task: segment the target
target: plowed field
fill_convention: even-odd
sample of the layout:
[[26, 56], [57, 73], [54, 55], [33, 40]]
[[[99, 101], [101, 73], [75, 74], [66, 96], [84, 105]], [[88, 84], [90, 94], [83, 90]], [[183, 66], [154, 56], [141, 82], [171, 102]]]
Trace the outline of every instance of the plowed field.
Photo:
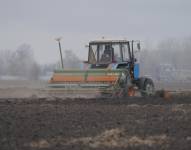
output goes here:
[[29, 98], [2, 98], [0, 101], [0, 150], [55, 150], [72, 149], [76, 150], [83, 149], [97, 149], [101, 150], [110, 149], [140, 149], [149, 150], [160, 149], [178, 150], [183, 149], [187, 150], [191, 149], [191, 97], [175, 97], [167, 100], [158, 97], [146, 98], [111, 99], [66, 99], [49, 97], [39, 98], [34, 96]]

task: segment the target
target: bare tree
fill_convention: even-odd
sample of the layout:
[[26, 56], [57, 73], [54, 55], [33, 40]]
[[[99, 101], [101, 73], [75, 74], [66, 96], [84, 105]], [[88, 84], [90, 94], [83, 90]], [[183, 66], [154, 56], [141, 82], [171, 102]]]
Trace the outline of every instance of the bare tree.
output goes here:
[[1, 55], [0, 59], [1, 65], [0, 64], [1, 75], [5, 75], [18, 76], [27, 79], [38, 79], [38, 77], [40, 73], [40, 68], [38, 64], [36, 62], [34, 58], [33, 51], [30, 46], [31, 45], [26, 44], [22, 44], [24, 45], [19, 46], [17, 50], [15, 51], [5, 50], [7, 51], [1, 51]]
[[79, 58], [75, 55], [73, 51], [69, 50], [65, 50], [64, 57], [65, 55], [64, 60], [64, 68], [67, 69], [79, 69], [80, 68], [80, 64], [81, 62]]

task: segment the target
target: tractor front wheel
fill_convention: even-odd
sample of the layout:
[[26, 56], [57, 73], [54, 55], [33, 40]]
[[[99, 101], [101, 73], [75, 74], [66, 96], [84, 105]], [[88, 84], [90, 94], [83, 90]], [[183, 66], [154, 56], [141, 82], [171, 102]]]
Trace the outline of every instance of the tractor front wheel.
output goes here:
[[154, 92], [155, 90], [153, 81], [150, 79], [146, 79], [142, 87], [141, 91], [141, 95], [144, 96], [153, 96], [154, 94]]

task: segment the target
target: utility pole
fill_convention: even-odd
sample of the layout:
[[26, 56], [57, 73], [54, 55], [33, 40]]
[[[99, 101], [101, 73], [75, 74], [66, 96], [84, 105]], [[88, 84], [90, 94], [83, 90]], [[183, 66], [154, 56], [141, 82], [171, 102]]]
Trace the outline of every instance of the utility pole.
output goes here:
[[61, 44], [60, 42], [62, 38], [60, 37], [58, 38], [54, 39], [58, 42], [60, 54], [61, 60], [61, 66], [63, 70], [64, 68], [63, 59], [62, 55]]

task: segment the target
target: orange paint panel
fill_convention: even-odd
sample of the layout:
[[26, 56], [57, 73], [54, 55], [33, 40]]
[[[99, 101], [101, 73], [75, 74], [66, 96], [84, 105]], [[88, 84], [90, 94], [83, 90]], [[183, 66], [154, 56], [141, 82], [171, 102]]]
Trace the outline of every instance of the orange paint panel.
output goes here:
[[87, 78], [87, 82], [115, 82], [118, 78], [118, 76], [90, 76]]
[[102, 76], [88, 76], [86, 80], [85, 81], [84, 76], [74, 76], [64, 75], [54, 74], [51, 80], [50, 79], [50, 83], [59, 82], [115, 82], [118, 78], [119, 77], [114, 75], [112, 76], [106, 76], [108, 75]]
[[83, 82], [84, 81], [84, 77], [82, 76], [70, 76], [58, 75], [54, 75], [53, 78], [53, 80], [51, 81], [56, 82]]

